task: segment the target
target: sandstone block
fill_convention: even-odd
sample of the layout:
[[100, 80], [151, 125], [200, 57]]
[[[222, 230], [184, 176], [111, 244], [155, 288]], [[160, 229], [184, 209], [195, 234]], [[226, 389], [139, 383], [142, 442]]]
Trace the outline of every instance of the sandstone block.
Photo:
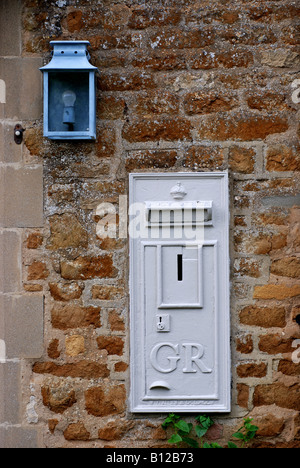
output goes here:
[[272, 67], [281, 68], [297, 66], [299, 63], [299, 54], [288, 49], [278, 49], [276, 50], [269, 50], [261, 52], [261, 63], [268, 66]]
[[171, 29], [164, 29], [154, 33], [150, 37], [150, 45], [152, 49], [178, 49], [203, 48], [213, 44], [215, 40], [215, 36], [213, 31], [209, 29], [205, 30], [197, 29], [186, 31], [179, 29], [169, 28]]
[[2, 0], [0, 6], [0, 56], [20, 56], [22, 48], [21, 31], [21, 20], [22, 4], [21, 0]]
[[202, 91], [200, 92], [196, 92], [190, 93], [185, 96], [184, 102], [184, 106], [185, 112], [189, 115], [193, 115], [206, 114], [218, 112], [225, 112], [230, 110], [237, 106], [237, 102], [236, 97], [230, 94], [222, 92], [221, 91], [218, 93], [214, 91]]
[[46, 279], [49, 275], [49, 270], [48, 270], [46, 265], [44, 262], [36, 261], [35, 260], [28, 268], [28, 278], [27, 276], [28, 281], [37, 280], [42, 280]]
[[127, 172], [132, 172], [135, 170], [158, 168], [164, 169], [167, 168], [174, 167], [177, 161], [177, 151], [169, 151], [150, 150], [146, 151], [131, 151], [126, 159], [125, 165]]
[[76, 305], [67, 304], [65, 305], [57, 305], [53, 308], [51, 312], [52, 326], [57, 329], [64, 330], [75, 328], [85, 328], [91, 326], [98, 329], [101, 325], [100, 318], [100, 313], [101, 309], [96, 307], [83, 307]]
[[81, 297], [83, 289], [84, 288], [76, 283], [72, 282], [73, 283], [49, 283], [49, 289], [52, 297], [57, 301], [67, 302], [71, 300], [78, 299]]
[[111, 331], [125, 331], [125, 329], [124, 318], [120, 315], [117, 313], [118, 312], [114, 310], [109, 312], [109, 316], [108, 319]]
[[257, 437], [275, 437], [281, 434], [285, 427], [285, 423], [284, 418], [276, 417], [276, 415], [270, 412], [262, 416], [255, 415], [255, 422], [259, 428], [257, 432]]
[[224, 163], [224, 157], [225, 157], [223, 148], [216, 146], [211, 147], [205, 146], [201, 146], [193, 145], [187, 150], [185, 159], [184, 160], [184, 166], [191, 169], [211, 169], [213, 170], [220, 169]]
[[200, 50], [193, 56], [192, 56], [190, 61], [192, 69], [198, 69], [205, 70], [217, 68], [221, 68], [232, 69], [236, 67], [241, 68], [247, 67], [251, 65], [254, 61], [253, 52], [246, 49], [234, 47], [234, 50], [215, 50], [212, 52], [205, 50]]
[[33, 368], [33, 372], [40, 374], [46, 374], [53, 375], [57, 377], [63, 377], [86, 379], [90, 380], [93, 379], [105, 378], [109, 377], [110, 373], [108, 368], [107, 368], [106, 364], [98, 363], [91, 361], [85, 361], [78, 361], [80, 362], [59, 365], [52, 362], [38, 362], [34, 364]]
[[157, 91], [149, 91], [145, 93], [140, 93], [137, 100], [134, 110], [137, 114], [141, 115], [146, 118], [153, 116], [162, 114], [177, 115], [179, 112], [179, 107], [180, 101], [178, 96], [166, 91], [161, 90]]
[[293, 351], [292, 342], [293, 344], [293, 339], [288, 337], [286, 338], [279, 334], [267, 334], [269, 335], [264, 335], [260, 337], [259, 345], [259, 349], [264, 352], [274, 355], [284, 353], [292, 353]]
[[254, 260], [247, 258], [239, 258], [234, 261], [234, 273], [235, 277], [239, 278], [242, 277], [247, 276], [255, 278], [259, 278], [261, 275], [261, 267], [260, 263]]
[[44, 406], [46, 406], [52, 411], [57, 414], [61, 414], [65, 412], [69, 408], [73, 406], [77, 402], [75, 391], [62, 383], [57, 384], [52, 386], [44, 386], [41, 390], [43, 401]]
[[71, 280], [85, 280], [95, 278], [113, 278], [117, 276], [118, 271], [113, 265], [113, 260], [111, 255], [105, 255], [97, 257], [85, 257], [79, 256], [76, 260], [72, 261], [61, 261], [61, 275], [64, 279]]
[[264, 327], [264, 328], [279, 327], [284, 328], [286, 324], [286, 313], [284, 307], [265, 307], [251, 306], [247, 306], [241, 310], [240, 315], [240, 322], [246, 325]]
[[108, 353], [110, 355], [117, 355], [121, 356], [123, 354], [124, 346], [124, 342], [122, 338], [115, 336], [101, 336], [97, 338], [97, 343], [98, 347], [100, 350], [105, 349]]
[[79, 11], [74, 10], [69, 13], [68, 14], [66, 19], [68, 31], [72, 33], [80, 31], [82, 28], [84, 23], [83, 23], [82, 19], [83, 15], [82, 11], [78, 10]]
[[79, 335], [74, 335], [66, 337], [66, 353], [70, 356], [77, 356], [80, 354], [85, 352], [85, 340], [83, 336]]
[[142, 30], [152, 26], [176, 26], [180, 21], [181, 17], [181, 13], [180, 9], [174, 8], [153, 9], [147, 8], [135, 8], [131, 11], [131, 15], [129, 21], [128, 26], [133, 29], [138, 29]]
[[114, 96], [103, 96], [98, 102], [98, 114], [100, 119], [106, 120], [110, 120], [123, 119], [124, 117], [126, 106], [126, 101], [122, 98], [118, 98]]
[[115, 286], [113, 285], [93, 285], [92, 288], [92, 295], [93, 299], [105, 300], [112, 301], [119, 300], [125, 297], [125, 292], [124, 288]]
[[77, 440], [86, 441], [90, 439], [90, 434], [87, 430], [82, 422], [77, 422], [79, 423], [74, 423], [70, 424], [64, 432], [64, 436], [66, 440], [71, 440], [69, 441]]
[[230, 169], [234, 172], [245, 174], [253, 173], [255, 164], [255, 158], [256, 154], [254, 149], [252, 148], [249, 149], [236, 146], [230, 147], [229, 156], [229, 163]]
[[140, 48], [142, 44], [142, 35], [138, 32], [130, 32], [119, 30], [119, 31], [107, 33], [102, 31], [102, 34], [94, 35], [89, 38], [91, 50], [96, 50], [103, 49], [105, 50], [110, 49], [127, 49]]
[[276, 405], [283, 408], [291, 409], [296, 411], [300, 411], [299, 384], [296, 384], [291, 386], [287, 386], [282, 383], [273, 383], [275, 384], [263, 385], [258, 385], [255, 389], [254, 393], [253, 402], [254, 406], [272, 405]]
[[41, 126], [38, 127], [36, 126], [32, 128], [27, 128], [26, 131], [23, 136], [25, 145], [31, 155], [36, 156], [42, 157], [46, 153], [45, 142], [46, 141], [43, 136], [43, 131]]
[[300, 374], [300, 363], [296, 363], [292, 361], [287, 359], [284, 359], [280, 361], [278, 367], [278, 371], [285, 375], [292, 376], [299, 376]]
[[98, 136], [97, 141], [97, 153], [96, 153], [98, 158], [107, 158], [112, 157], [115, 155], [116, 147], [116, 134], [115, 129], [107, 127], [107, 125], [105, 125], [104, 129], [103, 127], [99, 128]]
[[[7, 163], [17, 163], [22, 161], [22, 145], [16, 145], [14, 141], [14, 131], [15, 123], [7, 122], [2, 122], [0, 125], [0, 162]], [[0, 92], [0, 103], [1, 101], [1, 90]]]
[[85, 396], [85, 403], [87, 412], [92, 415], [97, 417], [101, 417], [105, 416], [118, 414], [122, 413], [125, 409], [125, 404], [126, 392], [124, 384], [116, 385], [109, 385], [105, 384], [98, 387], [92, 387], [86, 391]]
[[1, 297], [1, 310], [3, 311], [5, 319], [5, 327], [4, 331], [5, 335], [6, 350], [7, 358], [40, 358], [43, 353], [44, 348], [43, 311], [44, 313], [43, 297], [39, 295], [34, 295], [10, 296], [6, 295]]
[[273, 261], [271, 267], [270, 272], [275, 275], [288, 277], [293, 278], [300, 278], [300, 258], [298, 257], [286, 257], [281, 259], [275, 260]]
[[21, 263], [21, 239], [19, 233], [12, 231], [6, 230], [1, 232], [0, 233], [0, 256], [1, 260], [0, 273], [0, 291], [6, 293], [16, 292], [20, 291], [22, 279], [20, 267]]
[[19, 362], [0, 362], [0, 399], [1, 403], [0, 408], [0, 425], [5, 423], [14, 424], [20, 424], [21, 420], [21, 410], [20, 405], [21, 393], [21, 366]]
[[101, 74], [101, 78], [99, 79], [97, 84], [98, 88], [102, 91], [138, 91], [156, 88], [156, 84], [151, 74], [147, 73], [135, 72], [123, 74], [110, 72], [110, 73], [105, 72]]
[[237, 375], [241, 378], [247, 378], [251, 377], [260, 378], [265, 377], [267, 374], [267, 364], [265, 363], [248, 362], [243, 364], [240, 364], [237, 368]]
[[255, 109], [260, 111], [264, 111], [271, 112], [275, 109], [284, 111], [288, 109], [288, 105], [286, 102], [286, 95], [271, 91], [264, 92], [256, 93], [247, 97], [247, 102], [250, 109]]
[[237, 393], [238, 391], [237, 399], [237, 405], [243, 408], [248, 408], [249, 396], [250, 393], [248, 385], [242, 384], [238, 384], [237, 387]]
[[266, 154], [266, 166], [267, 170], [271, 172], [274, 171], [278, 172], [287, 171], [300, 171], [300, 162], [299, 151], [297, 151], [297, 148], [289, 147], [285, 145], [275, 145], [268, 148]]
[[43, 236], [39, 233], [36, 232], [36, 233], [29, 234], [26, 241], [26, 245], [28, 249], [37, 249], [42, 245], [43, 241]]
[[253, 352], [254, 347], [252, 335], [246, 334], [248, 335], [241, 335], [237, 337], [236, 342], [236, 347], [237, 351], [243, 354], [249, 354]]
[[170, 141], [174, 141], [184, 139], [191, 138], [191, 133], [192, 127], [190, 121], [183, 119], [158, 119], [154, 120], [148, 119], [138, 120], [132, 123], [125, 124], [123, 130], [123, 138], [131, 143], [138, 142], [157, 141], [161, 140]]
[[29, 449], [40, 448], [38, 442], [38, 431], [34, 428], [18, 426], [11, 426], [9, 427], [0, 427], [0, 444], [1, 448], [14, 449]]
[[273, 284], [261, 286], [256, 286], [254, 290], [254, 296], [253, 294], [254, 299], [273, 299], [282, 300], [290, 298], [300, 296], [300, 286], [296, 285], [290, 286], [278, 284], [279, 285]]
[[187, 59], [185, 54], [177, 51], [175, 53], [170, 50], [165, 51], [163, 50], [155, 50], [146, 55], [139, 53], [135, 54], [131, 62], [133, 66], [137, 68], [156, 71], [171, 70], [182, 70], [187, 68]]
[[198, 138], [217, 141], [236, 140], [246, 141], [263, 140], [268, 136], [274, 134], [286, 132], [288, 129], [288, 122], [286, 118], [278, 115], [273, 115], [263, 116], [251, 114], [237, 114], [228, 116], [225, 114], [222, 119], [218, 116], [210, 116], [204, 121], [203, 121], [198, 130]]
[[16, 168], [11, 166], [0, 168], [0, 193], [1, 197], [0, 214], [0, 227], [16, 227], [20, 228], [27, 227], [43, 227], [43, 170], [42, 166]]
[[123, 362], [119, 362], [115, 363], [114, 367], [114, 371], [117, 372], [125, 372], [128, 368], [129, 367], [127, 363]]
[[113, 421], [106, 423], [108, 424], [104, 427], [99, 429], [98, 434], [99, 439], [106, 440], [106, 441], [121, 440], [125, 433], [133, 427], [135, 423], [132, 421], [120, 420], [116, 420], [118, 421]]
[[83, 248], [87, 247], [88, 243], [88, 236], [86, 231], [75, 215], [72, 213], [66, 213], [62, 215], [55, 215], [49, 218], [50, 227], [51, 233], [47, 246], [48, 250], [54, 250], [70, 248]]
[[104, 29], [112, 30], [117, 29], [123, 26], [126, 26], [130, 17], [131, 13], [131, 8], [125, 5], [121, 4], [110, 5], [105, 11], [103, 16], [102, 10], [99, 16], [103, 23]]
[[57, 359], [59, 358], [61, 353], [59, 347], [59, 340], [57, 339], [53, 339], [49, 344], [48, 348], [47, 349], [47, 353], [50, 359]]
[[40, 119], [42, 114], [42, 75], [39, 68], [43, 66], [43, 62], [41, 58], [26, 57], [18, 58], [12, 58], [0, 58], [0, 76], [6, 83], [6, 94], [5, 117], [10, 119], [27, 120], [33, 120]]

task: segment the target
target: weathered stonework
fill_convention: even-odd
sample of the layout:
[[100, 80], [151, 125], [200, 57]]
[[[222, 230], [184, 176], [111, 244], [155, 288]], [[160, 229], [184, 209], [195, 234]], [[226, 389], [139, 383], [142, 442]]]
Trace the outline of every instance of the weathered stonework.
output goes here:
[[[133, 172], [166, 172], [229, 171], [230, 185], [231, 324], [232, 336], [232, 413], [217, 416], [208, 436], [222, 445], [241, 424], [244, 416], [253, 417], [259, 428], [255, 447], [300, 447], [299, 390], [299, 362], [295, 360], [300, 332], [296, 319], [299, 312], [300, 211], [299, 206], [299, 103], [292, 98], [294, 80], [299, 79], [298, 23], [299, 7], [292, 0], [264, 1], [232, 1], [164, 0], [86, 1], [2, 0], [0, 7], [0, 80], [6, 84], [0, 90], [0, 350], [6, 348], [5, 360], [0, 353], [0, 428], [0, 447], [169, 447], [166, 433], [160, 427], [165, 415], [133, 416], [129, 411], [129, 339], [128, 238], [98, 239], [96, 232], [97, 224], [104, 219], [95, 212], [99, 203], [111, 203], [116, 208], [115, 225], [117, 230], [123, 225], [119, 217], [119, 196], [128, 195], [128, 173]], [[51, 141], [42, 137], [42, 103], [40, 66], [50, 59], [50, 40], [90, 40], [91, 61], [101, 71], [97, 76], [97, 141], [71, 143]], [[13, 140], [13, 128], [17, 122], [25, 128], [23, 145], [17, 146]]]

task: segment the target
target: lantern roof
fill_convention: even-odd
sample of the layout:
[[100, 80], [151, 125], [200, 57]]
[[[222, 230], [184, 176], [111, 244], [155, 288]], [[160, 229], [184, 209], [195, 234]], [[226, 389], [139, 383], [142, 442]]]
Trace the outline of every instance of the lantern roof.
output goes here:
[[51, 61], [45, 66], [41, 68], [41, 71], [66, 71], [66, 70], [70, 71], [74, 70], [77, 71], [81, 70], [86, 71], [96, 71], [98, 68], [89, 63], [89, 55], [87, 49], [88, 45], [90, 44], [89, 41], [51, 41], [50, 43], [53, 48], [53, 56]]

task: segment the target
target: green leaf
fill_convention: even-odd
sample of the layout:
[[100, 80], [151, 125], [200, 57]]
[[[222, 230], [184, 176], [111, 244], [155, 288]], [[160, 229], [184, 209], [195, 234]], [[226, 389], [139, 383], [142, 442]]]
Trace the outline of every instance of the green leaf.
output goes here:
[[218, 444], [216, 443], [212, 443], [210, 444], [206, 442], [205, 444], [204, 442], [203, 448], [211, 448], [209, 449], [215, 448], [219, 449], [223, 448]]
[[234, 434], [233, 433], [233, 437], [238, 438], [236, 439], [244, 440], [245, 438], [244, 434], [240, 433], [242, 432], [238, 432]]
[[175, 423], [179, 418], [180, 420], [180, 416], [176, 415], [172, 413], [168, 415], [168, 416], [163, 423], [162, 426], [165, 429], [171, 425], [171, 424], [175, 424]]
[[253, 420], [253, 418], [244, 418], [244, 423], [247, 424], [251, 423]]
[[182, 442], [183, 439], [182, 438], [179, 434], [173, 434], [169, 440], [167, 441], [171, 444], [176, 444]]
[[258, 427], [254, 425], [249, 425], [251, 426], [247, 427], [248, 431], [252, 432], [256, 432], [258, 431]]
[[228, 444], [228, 448], [238, 448], [237, 445], [232, 442], [229, 441]]
[[205, 442], [203, 445], [203, 448], [211, 448], [211, 445], [209, 443]]
[[185, 421], [181, 420], [175, 423], [175, 427], [181, 431], [188, 434], [190, 433], [191, 427]]
[[210, 446], [210, 448], [217, 448], [218, 449], [223, 448], [217, 443], [211, 443]]
[[200, 425], [208, 429], [209, 428], [214, 424], [213, 420], [209, 417], [204, 415], [200, 415], [196, 417], [196, 421], [200, 423]]
[[190, 446], [190, 447], [195, 448], [199, 448], [199, 445], [197, 441], [188, 437], [184, 436], [183, 437], [183, 442], [184, 442]]
[[196, 434], [200, 439], [202, 437], [206, 434], [208, 429], [200, 426], [196, 426], [195, 428]]

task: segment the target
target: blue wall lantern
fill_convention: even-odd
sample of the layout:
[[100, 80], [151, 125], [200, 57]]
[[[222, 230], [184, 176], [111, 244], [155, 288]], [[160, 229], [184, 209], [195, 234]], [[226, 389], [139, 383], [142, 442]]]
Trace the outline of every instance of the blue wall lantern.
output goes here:
[[50, 44], [54, 47], [53, 57], [50, 63], [41, 69], [44, 76], [44, 136], [56, 140], [92, 140], [96, 139], [96, 96], [95, 75], [97, 71], [97, 67], [92, 66], [89, 62], [89, 55], [87, 49], [89, 41], [52, 41]]

